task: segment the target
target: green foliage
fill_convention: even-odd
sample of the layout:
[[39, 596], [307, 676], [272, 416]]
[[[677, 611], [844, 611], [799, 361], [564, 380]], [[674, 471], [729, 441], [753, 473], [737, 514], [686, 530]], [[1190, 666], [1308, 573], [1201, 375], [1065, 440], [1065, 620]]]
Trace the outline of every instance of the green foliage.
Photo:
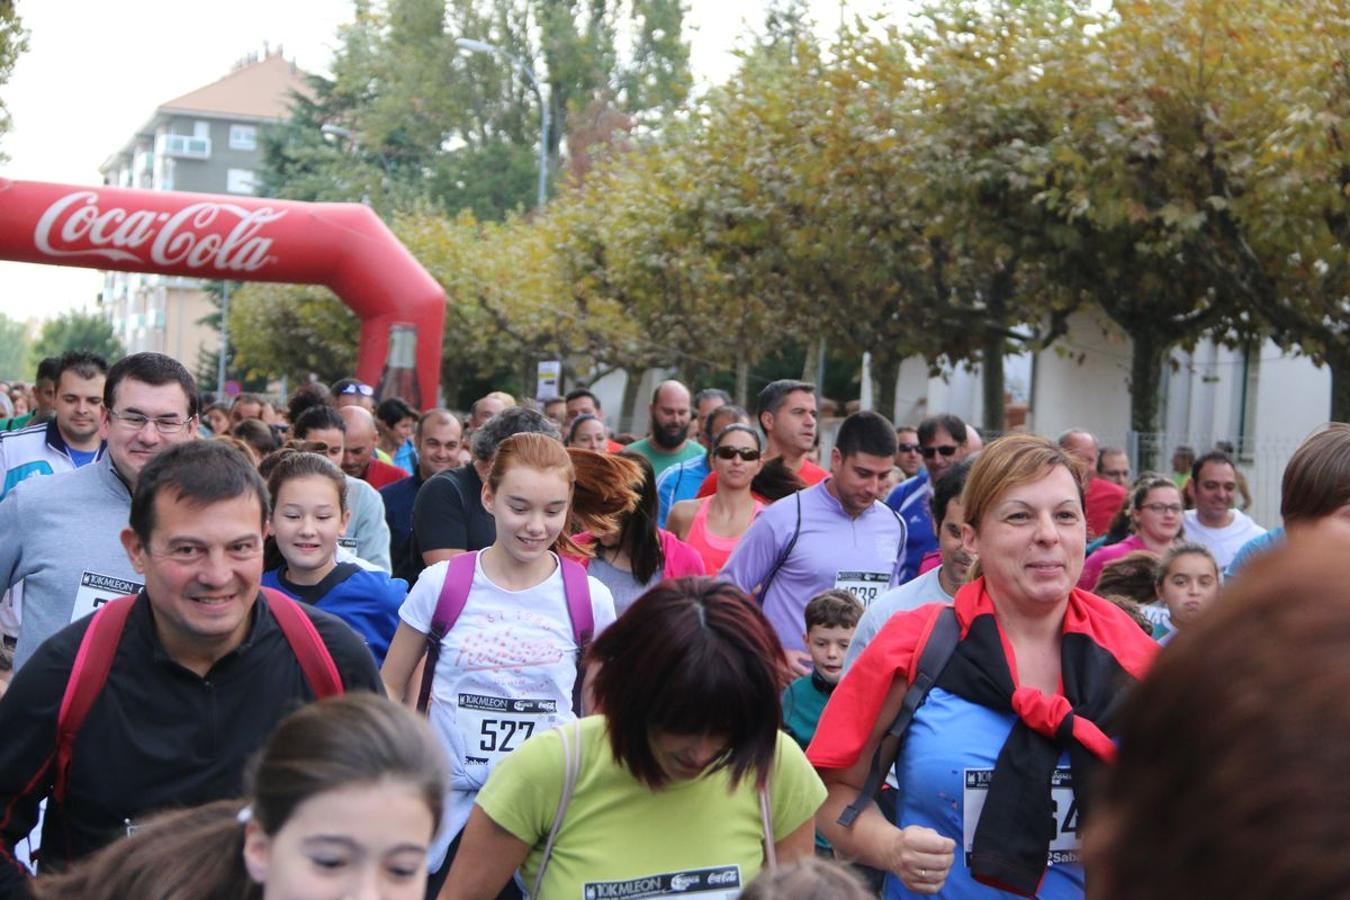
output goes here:
[[[568, 149], [575, 156], [611, 139], [584, 128], [596, 103], [656, 122], [677, 108], [688, 92], [688, 44], [683, 35], [684, 0], [387, 0], [377, 4], [364, 0], [356, 5], [353, 22], [342, 31], [330, 78], [313, 78], [314, 98], [302, 98], [289, 121], [264, 136], [263, 191], [270, 195], [312, 200], [365, 201], [386, 217], [418, 210], [472, 211], [479, 220], [499, 220], [534, 203], [541, 121], [539, 102], [517, 59], [532, 68], [553, 119], [546, 140], [552, 174], [559, 173], [564, 143], [584, 134], [583, 146]], [[455, 42], [463, 37], [499, 46], [504, 53], [464, 53]]]
[[[14, 0], [0, 0], [0, 85], [6, 84], [11, 76], [17, 59], [27, 48], [28, 33], [23, 29], [21, 20], [17, 14]], [[0, 136], [8, 131], [11, 124], [11, 117], [2, 99], [0, 99]], [[7, 157], [0, 152], [0, 162], [7, 162]]]
[[103, 356], [110, 366], [125, 355], [125, 350], [107, 320], [101, 314], [71, 311], [49, 320], [42, 325], [38, 338], [30, 350], [31, 367], [35, 370], [38, 362], [43, 358], [60, 355], [69, 350], [84, 350]]
[[30, 363], [28, 330], [25, 324], [0, 313], [0, 379], [11, 381], [18, 380], [31, 381], [35, 370]]
[[[981, 362], [989, 428], [1001, 429], [1003, 355], [1052, 345], [1075, 309], [1091, 302], [1133, 339], [1133, 427], [1156, 431], [1159, 375], [1167, 349], [1208, 335], [1243, 342], [1263, 333], [1334, 367], [1338, 415], [1350, 416], [1350, 155], [1344, 145], [1350, 106], [1350, 14], [1337, 0], [1119, 0], [1108, 14], [1090, 0], [937, 0], [906, 29], [842, 28], [832, 46], [817, 45], [801, 0], [776, 0], [735, 78], [689, 104], [682, 0], [416, 0], [391, 0], [378, 7], [360, 3], [328, 80], [269, 141], [269, 191], [315, 199], [363, 199], [392, 219], [396, 232], [448, 292], [444, 377], [449, 388], [481, 380], [528, 384], [536, 359], [560, 356], [577, 373], [660, 366], [741, 389], [796, 365], [822, 335], [850, 381], [864, 351], [881, 374], [880, 407], [887, 409], [900, 360], [919, 355], [934, 368]], [[347, 375], [356, 328], [324, 291], [251, 286], [240, 293], [238, 360], [257, 371]], [[537, 66], [557, 126], [548, 137], [555, 170], [565, 146], [569, 171], [546, 208], [521, 215], [532, 194], [539, 109], [519, 69], [499, 56], [455, 53], [455, 37], [487, 39]], [[349, 129], [350, 137], [323, 136], [324, 123]]]

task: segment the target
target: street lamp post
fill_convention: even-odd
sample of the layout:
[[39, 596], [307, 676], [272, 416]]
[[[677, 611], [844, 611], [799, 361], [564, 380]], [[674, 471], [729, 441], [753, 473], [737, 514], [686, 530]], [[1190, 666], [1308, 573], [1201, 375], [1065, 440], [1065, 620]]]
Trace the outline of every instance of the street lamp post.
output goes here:
[[545, 205], [548, 163], [548, 150], [547, 143], [550, 125], [550, 112], [532, 68], [528, 61], [512, 54], [500, 47], [486, 42], [467, 38], [458, 38], [456, 43], [460, 48], [471, 52], [495, 54], [507, 59], [523, 73], [538, 101], [541, 112], [541, 129], [537, 199], [537, 205], [541, 208]]

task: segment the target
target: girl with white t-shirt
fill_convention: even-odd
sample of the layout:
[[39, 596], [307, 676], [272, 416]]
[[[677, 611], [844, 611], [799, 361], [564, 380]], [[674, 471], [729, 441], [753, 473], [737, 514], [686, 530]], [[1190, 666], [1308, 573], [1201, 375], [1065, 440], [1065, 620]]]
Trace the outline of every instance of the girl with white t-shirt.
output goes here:
[[[498, 445], [481, 500], [497, 522], [495, 543], [476, 555], [467, 599], [440, 643], [431, 685], [430, 722], [448, 750], [451, 766], [451, 787], [445, 821], [429, 859], [433, 871], [444, 871], [453, 855], [452, 845], [468, 818], [474, 798], [497, 763], [530, 736], [575, 719], [573, 700], [580, 656], [567, 601], [559, 552], [572, 558], [585, 554], [566, 536], [578, 527], [605, 527], [607, 518], [632, 508], [638, 498], [629, 486], [635, 481], [632, 461], [581, 450], [568, 451], [554, 438], [539, 434], [517, 434]], [[446, 560], [424, 570], [399, 612], [401, 620], [381, 672], [389, 695], [412, 705], [418, 692], [414, 677], [427, 651], [427, 638], [451, 562]], [[587, 578], [595, 635], [615, 620], [613, 597], [601, 581]]]

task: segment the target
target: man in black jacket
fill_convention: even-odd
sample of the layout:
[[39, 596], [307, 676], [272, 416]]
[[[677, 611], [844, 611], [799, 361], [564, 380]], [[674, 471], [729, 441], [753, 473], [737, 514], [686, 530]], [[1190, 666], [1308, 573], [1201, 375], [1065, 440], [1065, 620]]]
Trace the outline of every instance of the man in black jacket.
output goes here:
[[[106, 678], [69, 746], [69, 764], [58, 774], [57, 723], [77, 655], [94, 615], [71, 624], [41, 645], [0, 702], [0, 897], [22, 897], [27, 874], [15, 851], [36, 822], [39, 802], [48, 798], [39, 858], [42, 869], [59, 868], [128, 833], [143, 817], [165, 808], [187, 806], [240, 795], [244, 765], [283, 716], [316, 696], [308, 674], [260, 587], [268, 496], [258, 474], [237, 450], [218, 443], [199, 441], [179, 445], [155, 458], [141, 471], [122, 542], [146, 586], [131, 605]], [[319, 639], [306, 645], [321, 660], [330, 660], [344, 689], [382, 690], [373, 659], [359, 637], [340, 620], [309, 606], [301, 609]], [[64, 775], [64, 794], [52, 795], [59, 775]]]

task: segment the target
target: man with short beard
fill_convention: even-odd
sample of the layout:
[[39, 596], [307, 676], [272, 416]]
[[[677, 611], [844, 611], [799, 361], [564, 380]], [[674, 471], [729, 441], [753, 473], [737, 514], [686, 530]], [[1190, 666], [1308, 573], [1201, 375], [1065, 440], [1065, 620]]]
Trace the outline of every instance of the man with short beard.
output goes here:
[[657, 478], [668, 468], [703, 454], [705, 449], [696, 442], [689, 439], [691, 416], [691, 394], [683, 384], [675, 380], [668, 380], [657, 386], [649, 409], [651, 423], [649, 436], [630, 445], [628, 449], [642, 455], [651, 462]]

